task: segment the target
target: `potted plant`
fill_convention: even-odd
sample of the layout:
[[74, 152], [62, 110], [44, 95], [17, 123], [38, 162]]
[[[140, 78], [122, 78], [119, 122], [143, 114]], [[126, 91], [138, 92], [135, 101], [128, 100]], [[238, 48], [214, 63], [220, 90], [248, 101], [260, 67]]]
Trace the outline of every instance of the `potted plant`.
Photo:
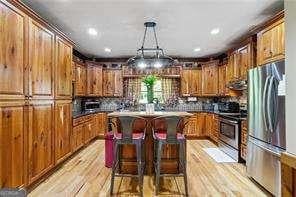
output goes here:
[[157, 77], [154, 75], [148, 75], [143, 78], [143, 82], [145, 85], [147, 89], [147, 98], [148, 104], [146, 106], [146, 112], [151, 113], [155, 112], [154, 111], [154, 106], [153, 102], [154, 98], [154, 86], [157, 80]]

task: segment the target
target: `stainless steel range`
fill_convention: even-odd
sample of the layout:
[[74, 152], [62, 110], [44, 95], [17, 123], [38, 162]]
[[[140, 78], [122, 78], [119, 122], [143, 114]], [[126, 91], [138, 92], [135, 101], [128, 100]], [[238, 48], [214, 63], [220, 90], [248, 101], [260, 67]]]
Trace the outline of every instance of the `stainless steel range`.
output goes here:
[[220, 127], [219, 136], [219, 140], [218, 144], [220, 149], [227, 154], [232, 157], [235, 161], [239, 162], [241, 160], [240, 157], [240, 149], [241, 123], [241, 119], [245, 117], [244, 115], [240, 113], [240, 110], [239, 103], [233, 102], [225, 102], [223, 103], [219, 103], [219, 112], [220, 110], [219, 116], [220, 122], [219, 120]]
[[240, 146], [241, 126], [241, 119], [245, 116], [243, 116], [239, 113], [233, 114], [235, 113], [231, 113], [227, 114], [220, 114], [220, 125], [219, 142], [218, 144], [220, 149], [227, 154], [232, 157], [235, 161], [239, 162], [241, 160], [240, 155]]

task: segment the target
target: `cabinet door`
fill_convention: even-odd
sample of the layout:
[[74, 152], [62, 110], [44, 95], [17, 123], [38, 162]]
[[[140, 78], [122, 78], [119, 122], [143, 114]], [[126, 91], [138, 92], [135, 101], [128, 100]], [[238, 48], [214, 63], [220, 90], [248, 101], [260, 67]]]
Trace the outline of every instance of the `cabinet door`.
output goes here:
[[113, 96], [115, 86], [114, 81], [114, 72], [113, 74], [112, 70], [106, 70], [108, 69], [104, 70], [103, 71], [103, 95], [106, 96]]
[[208, 96], [214, 96], [218, 95], [218, 69], [217, 62], [213, 62], [215, 63], [210, 63], [202, 66], [202, 75], [203, 85], [202, 92], [203, 90], [203, 95]]
[[188, 70], [183, 69], [181, 73], [181, 95], [184, 96], [190, 96], [190, 84], [189, 86], [190, 82], [191, 74], [191, 70], [186, 69]]
[[221, 65], [223, 66], [219, 66], [219, 70], [218, 70], [219, 72], [218, 77], [219, 81], [218, 83], [219, 87], [218, 89], [219, 95], [224, 96], [226, 93], [226, 65]]
[[197, 113], [197, 118], [196, 131], [199, 137], [204, 137], [206, 136], [205, 131], [205, 118], [206, 114], [204, 113]]
[[272, 30], [272, 39], [271, 37], [272, 43], [272, 58], [275, 60], [283, 59], [285, 56], [285, 29], [284, 20], [280, 20]]
[[251, 44], [247, 44], [247, 45], [239, 49], [238, 48], [239, 59], [239, 63], [238, 63], [240, 67], [240, 79], [247, 80], [247, 74], [248, 70], [252, 67], [252, 59]]
[[75, 82], [76, 80], [76, 73], [75, 75], [76, 71], [76, 64], [73, 60], [72, 62], [72, 74], [71, 72], [72, 78], [72, 82]]
[[[102, 96], [103, 93], [102, 88], [102, 67], [100, 66], [96, 66], [95, 68], [94, 66], [94, 71], [93, 84], [94, 88], [93, 86], [93, 91], [95, 96]], [[121, 81], [122, 83], [122, 78]]]
[[96, 138], [97, 136], [101, 138], [104, 138], [105, 134], [107, 130], [107, 114], [103, 113], [99, 113], [95, 115], [95, 134]]
[[233, 57], [233, 76], [232, 80], [238, 80], [240, 77], [240, 66], [239, 61], [240, 55], [238, 51], [234, 51], [236, 52], [233, 52], [232, 57], [233, 55], [232, 59]]
[[71, 77], [72, 69], [72, 46], [62, 39], [58, 37], [56, 39], [56, 66], [55, 71], [56, 69], [55, 76], [55, 85], [56, 89], [55, 96], [58, 99], [71, 99], [72, 95], [72, 75]]
[[206, 114], [205, 119], [205, 136], [211, 137], [213, 134], [213, 128], [212, 130], [213, 122], [213, 115], [211, 114]]
[[70, 138], [72, 129], [72, 107], [71, 100], [67, 101], [56, 101], [55, 104], [55, 123], [54, 121], [55, 127], [55, 159], [56, 163], [60, 163], [60, 162], [68, 157], [71, 152]]
[[25, 109], [24, 102], [16, 102], [6, 103], [0, 102], [0, 188], [9, 187], [19, 187], [24, 186], [25, 182], [26, 172], [27, 163], [24, 154], [26, 152], [25, 147], [26, 130], [25, 129]]
[[94, 136], [95, 130], [95, 124], [93, 120], [91, 120], [85, 123], [84, 138], [85, 143], [87, 143], [91, 140], [92, 140], [95, 135]]
[[193, 116], [185, 119], [185, 122], [187, 122], [186, 127], [185, 125], [184, 131], [185, 135], [189, 137], [196, 137], [197, 133], [196, 135], [196, 126], [197, 120], [195, 115]]
[[233, 55], [230, 54], [229, 56], [227, 65], [226, 70], [226, 84], [228, 84], [233, 81], [233, 63], [234, 59]]
[[92, 66], [87, 66], [86, 71], [86, 80], [87, 78], [86, 82], [87, 81], [86, 85], [87, 93], [88, 96], [94, 96], [94, 70], [95, 68]]
[[190, 91], [191, 95], [196, 96], [200, 96], [202, 93], [202, 70], [200, 69], [195, 69], [191, 70], [191, 82], [190, 80], [191, 86]]
[[76, 66], [75, 73], [76, 77], [75, 88], [75, 95], [78, 96], [85, 96], [86, 94], [86, 67], [84, 65], [80, 64], [77, 63]]
[[29, 170], [29, 183], [33, 182], [48, 171], [48, 170], [52, 168], [54, 164], [54, 105], [53, 101], [39, 101], [37, 102], [32, 102], [29, 107], [29, 120], [28, 143], [28, 148]]
[[119, 97], [123, 96], [123, 81], [122, 70], [115, 70], [113, 71], [114, 73], [114, 96]]
[[72, 152], [74, 152], [80, 148], [84, 145], [84, 124], [80, 124], [74, 127], [73, 128], [72, 134], [71, 137], [71, 148]]
[[54, 66], [54, 34], [45, 28], [41, 25], [29, 18], [29, 44], [28, 42], [29, 48], [29, 93], [30, 97], [37, 99], [53, 99], [54, 89], [53, 82]]
[[26, 16], [25, 14], [9, 4], [2, 1], [0, 3], [0, 99], [24, 99], [26, 93], [24, 85], [25, 77], [25, 56], [24, 52], [25, 46], [25, 24]]

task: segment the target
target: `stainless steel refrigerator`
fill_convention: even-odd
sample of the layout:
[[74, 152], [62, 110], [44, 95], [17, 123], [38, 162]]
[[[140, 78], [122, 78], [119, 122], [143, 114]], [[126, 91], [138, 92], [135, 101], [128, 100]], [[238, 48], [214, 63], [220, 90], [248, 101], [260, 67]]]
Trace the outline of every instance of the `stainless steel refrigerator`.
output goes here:
[[246, 162], [248, 175], [261, 185], [271, 193], [276, 196], [280, 196], [281, 181], [280, 154], [286, 149], [285, 120], [285, 61], [278, 61], [261, 66], [250, 70], [248, 74], [248, 132], [247, 157]]

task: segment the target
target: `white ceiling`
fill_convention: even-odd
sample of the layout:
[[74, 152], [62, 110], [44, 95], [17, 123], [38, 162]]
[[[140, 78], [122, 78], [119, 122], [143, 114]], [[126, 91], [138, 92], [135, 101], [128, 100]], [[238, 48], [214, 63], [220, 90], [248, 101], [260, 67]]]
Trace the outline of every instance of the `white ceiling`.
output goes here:
[[[157, 22], [157, 33], [160, 46], [164, 49], [167, 55], [182, 57], [203, 57], [221, 52], [231, 47], [234, 41], [258, 24], [265, 20], [282, 8], [283, 4], [283, 0], [41, 0], [22, 0], [34, 10], [51, 23], [55, 25], [71, 38], [77, 45], [77, 49], [81, 52], [91, 57], [125, 57], [135, 55], [136, 49], [140, 47], [144, 31], [143, 23], [150, 20]], [[98, 32], [98, 36], [92, 36], [87, 33], [89, 27], [95, 28]], [[220, 28], [220, 33], [214, 36], [210, 34], [211, 30], [216, 27]], [[112, 52], [107, 54], [104, 50], [105, 47], [111, 48]], [[202, 48], [200, 52], [193, 52], [196, 47]], [[149, 43], [151, 43], [152, 34], [148, 34]]]

